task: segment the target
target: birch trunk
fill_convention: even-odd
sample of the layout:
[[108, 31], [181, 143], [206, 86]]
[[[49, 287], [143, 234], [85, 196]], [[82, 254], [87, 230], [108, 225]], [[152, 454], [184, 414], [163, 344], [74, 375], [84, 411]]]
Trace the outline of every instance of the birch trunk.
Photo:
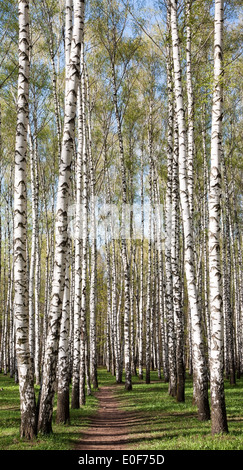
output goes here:
[[15, 292], [14, 303], [14, 318], [16, 330], [16, 352], [18, 367], [19, 386], [20, 392], [21, 422], [20, 432], [21, 436], [31, 440], [36, 434], [36, 405], [35, 400], [33, 371], [31, 365], [28, 338], [27, 284], [26, 265], [26, 237], [27, 215], [27, 196], [26, 192], [27, 180], [26, 155], [27, 149], [27, 135], [29, 104], [29, 35], [29, 0], [19, 0], [19, 66], [18, 89], [17, 116], [17, 124], [15, 150], [14, 202], [14, 288]]
[[[130, 204], [131, 208], [130, 215], [130, 265], [131, 269], [130, 298], [130, 310], [131, 314], [130, 329], [131, 358], [131, 374], [136, 376], [136, 369], [135, 346], [135, 310], [136, 306], [135, 283], [135, 272], [136, 264], [135, 260], [136, 254], [136, 248], [134, 242], [133, 226], [134, 220], [133, 221], [134, 216], [133, 211], [134, 193], [133, 182], [133, 170], [131, 167], [130, 174]], [[132, 163], [133, 159], [133, 150], [131, 140], [131, 133], [129, 133], [129, 159]]]
[[85, 405], [85, 358], [86, 328], [86, 317], [87, 295], [87, 277], [88, 255], [88, 151], [86, 127], [86, 97], [85, 82], [84, 59], [84, 45], [82, 42], [81, 53], [81, 69], [80, 94], [81, 98], [80, 102], [81, 106], [80, 113], [82, 113], [82, 123], [83, 127], [82, 132], [82, 181], [83, 185], [82, 192], [82, 256], [81, 279], [81, 326], [80, 349], [80, 388], [79, 392], [80, 400], [80, 405]]
[[[177, 382], [177, 392], [176, 396], [178, 402], [185, 402], [185, 379], [184, 356], [184, 326], [183, 317], [182, 294], [182, 287], [181, 283], [179, 262], [180, 258], [180, 241], [179, 237], [180, 221], [179, 194], [178, 163], [178, 129], [177, 122], [175, 122], [174, 129], [174, 144], [173, 167], [172, 199], [172, 225], [171, 256], [171, 260], [173, 280], [173, 306], [176, 334], [176, 360]], [[176, 115], [174, 120], [177, 121]]]
[[235, 209], [234, 210], [234, 219], [233, 224], [236, 244], [235, 245], [235, 253], [237, 269], [236, 276], [237, 280], [237, 284], [239, 287], [237, 295], [238, 295], [239, 307], [239, 316], [237, 333], [238, 355], [238, 364], [237, 371], [238, 377], [239, 379], [243, 371], [243, 360], [242, 362], [243, 356], [243, 279], [242, 256], [242, 252], [240, 236], [240, 232], [237, 214], [236, 210], [235, 191], [234, 184], [233, 187], [233, 201]]
[[187, 170], [188, 193], [191, 216], [193, 222], [193, 188], [194, 174], [193, 170], [194, 162], [194, 102], [192, 82], [191, 63], [191, 4], [191, 0], [187, 0], [186, 7], [186, 23], [187, 21], [186, 30], [187, 35], [186, 46], [186, 60], [187, 64], [186, 69], [187, 93], [188, 107], [188, 147]]
[[209, 276], [208, 257], [208, 235], [207, 231], [208, 225], [208, 184], [209, 180], [208, 175], [208, 163], [207, 159], [206, 138], [206, 128], [205, 111], [205, 107], [203, 107], [202, 112], [202, 129], [203, 151], [203, 158], [204, 178], [203, 189], [204, 187], [203, 202], [203, 240], [204, 262], [203, 276], [204, 292], [204, 311], [206, 322], [208, 354], [210, 358], [211, 338], [210, 324], [209, 305], [208, 280]]
[[151, 357], [152, 333], [151, 316], [153, 299], [152, 292], [152, 208], [153, 204], [152, 189], [152, 174], [153, 170], [152, 165], [152, 105], [150, 102], [149, 119], [148, 141], [149, 159], [149, 209], [148, 240], [148, 257], [147, 280], [147, 288], [146, 311], [146, 348], [145, 352], [146, 374], [146, 383], [149, 384], [150, 382], [150, 367]]
[[94, 389], [98, 389], [97, 361], [96, 316], [96, 304], [97, 292], [96, 288], [97, 266], [97, 251], [96, 230], [95, 207], [95, 169], [94, 158], [92, 152], [91, 118], [91, 111], [90, 94], [88, 74], [85, 67], [86, 86], [87, 92], [88, 136], [89, 169], [91, 189], [90, 190], [90, 200], [91, 222], [91, 268], [90, 291], [90, 369], [91, 381]]
[[40, 280], [40, 260], [39, 237], [38, 209], [39, 207], [39, 187], [37, 145], [37, 131], [36, 118], [34, 115], [34, 121], [35, 131], [33, 137], [29, 125], [29, 139], [31, 167], [31, 181], [32, 203], [32, 231], [31, 252], [29, 276], [29, 336], [31, 359], [33, 363], [35, 379], [36, 384], [40, 385], [40, 323], [39, 302]]
[[72, 379], [73, 361], [73, 350], [74, 328], [74, 302], [75, 282], [74, 284], [75, 278], [75, 245], [74, 241], [71, 241], [70, 258], [70, 286], [71, 284], [70, 293], [70, 310], [69, 315], [70, 319], [69, 324], [69, 375], [69, 382], [71, 383]]
[[45, 179], [45, 175], [43, 173], [41, 181], [44, 198], [44, 207], [45, 217], [46, 239], [46, 247], [45, 270], [45, 289], [44, 310], [42, 332], [42, 346], [41, 365], [43, 364], [45, 349], [45, 344], [47, 335], [48, 325], [48, 310], [49, 306], [50, 274], [50, 242], [49, 223], [48, 219], [47, 198], [47, 191]]
[[[0, 285], [2, 282], [2, 118], [1, 105], [1, 101], [0, 103]], [[2, 368], [1, 363], [2, 363], [1, 358], [1, 350], [0, 353], [0, 373]], [[2, 290], [1, 288], [0, 300], [1, 306], [2, 304]], [[1, 327], [1, 321], [0, 323], [0, 329]], [[2, 348], [2, 343], [1, 346]]]
[[144, 302], [144, 271], [144, 197], [143, 180], [144, 176], [143, 159], [143, 148], [141, 154], [141, 211], [141, 240], [140, 263], [140, 288], [139, 311], [139, 315], [138, 338], [138, 351], [139, 379], [142, 380], [143, 378], [143, 326], [144, 308], [143, 306]]
[[150, 371], [151, 349], [151, 324], [150, 326], [151, 318], [151, 275], [152, 253], [151, 229], [152, 221], [152, 210], [150, 205], [149, 214], [149, 229], [148, 252], [148, 258], [147, 281], [147, 287], [146, 310], [146, 346], [145, 353], [146, 375], [146, 384], [150, 384]]
[[120, 368], [121, 358], [120, 344], [119, 333], [119, 321], [117, 301], [117, 279], [116, 268], [115, 245], [115, 241], [112, 237], [111, 248], [112, 252], [111, 261], [112, 265], [111, 269], [112, 281], [112, 330], [113, 340], [112, 345], [113, 343], [114, 357], [115, 366], [116, 382], [118, 383], [122, 383], [122, 376]]
[[83, 34], [84, 12], [84, 1], [76, 0], [74, 3], [74, 28], [69, 67], [69, 77], [67, 91], [65, 98], [65, 108], [64, 127], [61, 158], [60, 163], [56, 210], [56, 221], [55, 225], [56, 233], [55, 261], [54, 266], [52, 284], [52, 293], [49, 314], [49, 327], [46, 345], [43, 373], [43, 382], [41, 392], [38, 428], [42, 433], [50, 433], [52, 429], [52, 417], [53, 409], [54, 389], [56, 377], [56, 370], [58, 355], [58, 341], [60, 330], [61, 308], [62, 306], [66, 265], [65, 261], [68, 242], [67, 229], [67, 214], [70, 189], [70, 171], [73, 148], [76, 107], [76, 100], [80, 71], [80, 53]]
[[119, 321], [117, 301], [117, 278], [116, 269], [115, 246], [115, 241], [112, 237], [111, 247], [112, 251], [112, 261], [111, 259], [112, 265], [111, 271], [112, 277], [112, 332], [114, 340], [113, 339], [114, 351], [114, 355], [116, 380], [117, 384], [122, 382], [122, 376], [120, 368], [121, 358], [120, 344], [119, 335]]
[[[164, 381], [167, 382], [169, 381], [168, 358], [167, 330], [166, 328], [165, 313], [165, 303], [164, 274], [164, 267], [163, 250], [162, 235], [160, 203], [160, 199], [159, 194], [157, 194], [157, 206], [158, 212], [157, 216], [158, 226], [158, 246], [159, 268], [159, 301], [160, 323], [160, 329], [162, 356], [162, 364]], [[156, 192], [158, 193], [158, 188]]]
[[[233, 251], [232, 249], [233, 266], [234, 293], [235, 313], [235, 331], [237, 332], [236, 339], [236, 366], [237, 378], [241, 378], [241, 350], [242, 338], [241, 311], [242, 307], [241, 300], [242, 285], [241, 280], [242, 271], [240, 268], [240, 260], [238, 256], [237, 237], [237, 225], [234, 220], [231, 219], [230, 228], [231, 239], [233, 240]], [[239, 261], [239, 265], [237, 265], [237, 261]]]
[[43, 0], [43, 11], [45, 16], [44, 20], [47, 22], [48, 36], [49, 49], [51, 66], [51, 72], [52, 86], [54, 102], [54, 111], [56, 123], [58, 154], [58, 164], [60, 163], [61, 153], [61, 122], [60, 109], [58, 97], [57, 80], [57, 72], [55, 62], [55, 46], [54, 42], [55, 34], [53, 30], [53, 21], [54, 23], [53, 13], [45, 0]]
[[[6, 285], [6, 247], [4, 250], [3, 265], [4, 269], [3, 274], [3, 281], [4, 279], [3, 286], [3, 304], [4, 312], [2, 316], [1, 335], [1, 370], [2, 372], [2, 368], [5, 375], [6, 375], [6, 368], [5, 364], [7, 355], [7, 339], [6, 335], [7, 329], [6, 323], [7, 319], [7, 306], [6, 291], [8, 288]], [[5, 228], [5, 232], [4, 241], [8, 240], [7, 239], [7, 233]], [[6, 245], [7, 247], [7, 243], [6, 241]]]
[[171, 16], [170, 9], [168, 6], [167, 21], [168, 36], [167, 57], [167, 79], [168, 101], [168, 125], [167, 148], [167, 176], [166, 199], [165, 228], [166, 232], [165, 239], [165, 248], [166, 288], [166, 319], [167, 323], [168, 345], [169, 377], [169, 395], [176, 396], [177, 379], [176, 376], [176, 357], [175, 334], [175, 330], [173, 312], [173, 286], [172, 277], [171, 254], [171, 232], [172, 186], [173, 154], [173, 122], [174, 118], [173, 99], [173, 83], [172, 64], [170, 40], [171, 36]]
[[[52, 68], [52, 83], [54, 99], [55, 116], [56, 120], [57, 132], [58, 154], [58, 164], [60, 164], [61, 152], [62, 143], [61, 140], [61, 127], [60, 112], [58, 99], [57, 86], [57, 74], [55, 64], [54, 50], [53, 39], [53, 33], [51, 30], [50, 46], [49, 45], [50, 51], [51, 62]], [[51, 25], [51, 29], [52, 29], [52, 23]]]
[[79, 385], [80, 363], [80, 348], [81, 326], [81, 277], [82, 245], [81, 228], [82, 214], [82, 173], [83, 151], [83, 121], [82, 102], [81, 89], [79, 84], [78, 89], [78, 146], [76, 166], [76, 202], [75, 225], [75, 248], [74, 271], [74, 307], [73, 330], [73, 358], [72, 381], [72, 408], [79, 408]]
[[227, 361], [229, 368], [229, 372], [230, 384], [235, 385], [236, 381], [235, 374], [234, 339], [233, 314], [233, 310], [231, 290], [232, 277], [234, 274], [231, 264], [232, 253], [233, 249], [232, 249], [230, 241], [233, 243], [233, 239], [230, 232], [230, 208], [229, 193], [228, 180], [226, 172], [226, 167], [224, 154], [222, 151], [222, 173], [224, 184], [224, 192], [223, 199], [225, 211], [224, 209], [223, 214], [223, 244], [225, 251], [225, 257], [223, 258], [225, 262], [225, 268], [224, 272], [225, 276], [224, 282], [225, 290], [224, 288], [225, 294], [224, 298], [225, 306], [225, 325], [226, 329], [225, 334], [226, 340], [225, 344], [227, 352]]
[[[109, 287], [111, 290], [111, 294], [110, 329], [110, 336], [111, 358], [112, 373], [116, 376], [116, 382], [121, 384], [122, 378], [120, 371], [120, 360], [119, 335], [118, 311], [117, 304], [117, 279], [116, 258], [116, 254], [115, 239], [113, 221], [111, 216], [109, 223], [109, 227], [106, 228], [109, 230], [111, 241], [110, 240], [111, 256], [111, 260], [109, 259], [111, 265], [110, 269], [111, 275], [111, 283], [109, 279]], [[106, 173], [107, 175], [107, 200], [108, 204], [112, 204], [111, 196], [110, 183], [109, 173], [107, 169]], [[105, 160], [106, 158], [106, 148], [105, 150]]]
[[40, 306], [40, 287], [41, 267], [40, 260], [41, 256], [40, 251], [40, 242], [38, 230], [37, 229], [36, 246], [36, 255], [35, 278], [35, 360], [34, 364], [35, 376], [35, 383], [40, 386], [41, 379], [40, 375], [41, 357], [41, 329]]
[[226, 414], [224, 390], [223, 365], [223, 318], [221, 284], [220, 247], [220, 213], [221, 181], [220, 162], [222, 131], [222, 56], [223, 16], [223, 0], [215, 0], [215, 7], [214, 34], [214, 88], [212, 110], [211, 151], [210, 185], [209, 200], [209, 281], [210, 299], [211, 331], [210, 377], [212, 416], [212, 434], [228, 431]]
[[123, 142], [120, 113], [118, 105], [117, 88], [115, 68], [114, 57], [111, 57], [112, 78], [113, 84], [113, 99], [115, 110], [118, 133], [120, 156], [122, 179], [122, 210], [121, 233], [122, 258], [124, 274], [124, 291], [125, 297], [124, 310], [124, 348], [125, 370], [125, 390], [132, 390], [131, 367], [131, 357], [130, 334], [130, 278], [127, 251], [127, 244], [125, 236], [125, 210], [127, 202], [127, 183], [125, 162]]
[[112, 328], [111, 319], [112, 311], [111, 290], [111, 277], [110, 256], [110, 242], [106, 240], [106, 258], [107, 280], [107, 302], [106, 323], [106, 366], [107, 372], [111, 372], [112, 350], [111, 352], [112, 344]]
[[14, 283], [13, 274], [13, 262], [11, 262], [11, 273], [10, 277], [11, 279], [10, 290], [10, 294], [9, 315], [9, 367], [10, 377], [12, 378], [14, 377], [15, 367], [15, 330], [14, 323], [13, 294], [12, 296], [13, 288], [13, 281]]
[[187, 163], [186, 144], [186, 135], [185, 116], [182, 85], [181, 76], [182, 76], [180, 59], [179, 41], [177, 19], [177, 1], [173, 0], [171, 3], [171, 27], [173, 50], [174, 73], [176, 106], [178, 122], [179, 144], [179, 184], [181, 209], [183, 225], [185, 249], [184, 255], [185, 263], [185, 270], [187, 285], [188, 297], [191, 315], [192, 338], [193, 344], [193, 356], [194, 366], [193, 373], [194, 377], [195, 395], [197, 401], [198, 413], [199, 420], [205, 420], [209, 419], [210, 410], [209, 412], [208, 392], [207, 375], [204, 351], [202, 328], [198, 305], [198, 297], [196, 289], [195, 263], [194, 254], [194, 244], [187, 183], [187, 176], [186, 167]]
[[68, 253], [66, 262], [65, 283], [62, 309], [62, 313], [60, 331], [59, 349], [58, 364], [58, 379], [57, 402], [57, 408], [56, 423], [70, 423], [69, 402], [69, 339], [70, 317], [70, 257]]
[[31, 252], [29, 274], [29, 294], [28, 298], [29, 308], [29, 341], [30, 355], [32, 363], [34, 365], [35, 345], [35, 325], [34, 302], [34, 277], [36, 258], [36, 202], [35, 180], [34, 153], [34, 146], [33, 139], [29, 126], [29, 139], [30, 157], [31, 179], [32, 206], [32, 227], [31, 248]]
[[7, 224], [6, 239], [6, 245], [7, 251], [6, 255], [7, 261], [7, 294], [6, 303], [4, 303], [4, 313], [3, 318], [4, 316], [3, 327], [3, 367], [4, 375], [7, 375], [9, 368], [9, 364], [10, 348], [13, 346], [10, 344], [9, 325], [10, 321], [11, 303], [12, 284], [11, 261], [11, 246], [10, 223], [10, 190], [9, 190], [6, 219]]

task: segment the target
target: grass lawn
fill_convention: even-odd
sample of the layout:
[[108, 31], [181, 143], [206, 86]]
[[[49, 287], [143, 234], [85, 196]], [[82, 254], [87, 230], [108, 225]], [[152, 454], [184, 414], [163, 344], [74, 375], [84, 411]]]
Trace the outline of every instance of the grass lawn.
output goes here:
[[[56, 402], [53, 417], [53, 434], [46, 436], [39, 436], [31, 442], [20, 438], [19, 430], [20, 426], [19, 395], [19, 387], [15, 384], [14, 379], [11, 379], [7, 376], [0, 374], [0, 390], [0, 404], [0, 450], [72, 450], [76, 443], [80, 438], [82, 433], [89, 424], [90, 416], [97, 410], [98, 402], [94, 395], [87, 397], [87, 403], [82, 409], [76, 410], [70, 410], [70, 417], [71, 415], [70, 425], [55, 425]], [[39, 387], [36, 387], [36, 397], [38, 397]]]
[[243, 411], [242, 407], [243, 387], [243, 378], [237, 381], [237, 385], [233, 387], [229, 385], [229, 381], [225, 381], [225, 391], [229, 433], [225, 435], [211, 436], [211, 421], [199, 422], [197, 418], [197, 408], [192, 405], [192, 399], [193, 391], [191, 378], [187, 376], [186, 380], [185, 403], [177, 403], [175, 399], [168, 395], [168, 384], [158, 381], [156, 372], [151, 372], [151, 383], [147, 385], [138, 380], [137, 378], [133, 378], [133, 389], [130, 393], [120, 388], [117, 394], [122, 401], [122, 408], [135, 412], [135, 409], [140, 415], [140, 420], [136, 420], [132, 427], [130, 448], [140, 450], [144, 449], [149, 450], [243, 450]]
[[[210, 422], [202, 423], [197, 420], [196, 407], [192, 405], [192, 380], [188, 376], [186, 382], [186, 403], [178, 403], [168, 395], [168, 384], [158, 381], [156, 372], [151, 373], [151, 384], [147, 385], [139, 381], [137, 377], [133, 377], [133, 388], [132, 392], [126, 392], [123, 386], [116, 386], [114, 377], [103, 369], [99, 369], [99, 385], [114, 385], [116, 395], [121, 407], [129, 411], [136, 412], [137, 417], [132, 423], [130, 435], [131, 439], [130, 449], [146, 450], [243, 450], [243, 438], [242, 429], [243, 419], [242, 406], [243, 378], [237, 380], [237, 384], [234, 388], [226, 381], [225, 386], [227, 414], [228, 418], [229, 434], [221, 436], [211, 437], [211, 431]], [[79, 410], [70, 410], [71, 420], [70, 425], [55, 425], [55, 408], [53, 423], [53, 434], [47, 437], [39, 436], [32, 442], [20, 438], [19, 433], [20, 422], [19, 399], [19, 390], [13, 379], [0, 373], [0, 450], [72, 450], [89, 424], [90, 418], [96, 411], [98, 406], [98, 401], [95, 396], [95, 391], [91, 396], [87, 396], [87, 404]], [[38, 396], [38, 386], [35, 392]]]

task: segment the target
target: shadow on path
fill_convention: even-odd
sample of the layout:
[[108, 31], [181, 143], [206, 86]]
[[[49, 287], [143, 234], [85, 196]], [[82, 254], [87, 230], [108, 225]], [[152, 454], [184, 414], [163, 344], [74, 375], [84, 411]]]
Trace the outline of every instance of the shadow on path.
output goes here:
[[141, 418], [136, 413], [120, 410], [117, 400], [114, 396], [114, 392], [112, 388], [103, 386], [96, 395], [99, 401], [99, 408], [97, 414], [91, 418], [91, 422], [89, 427], [84, 433], [81, 441], [76, 445], [75, 450], [122, 450], [126, 449], [129, 442], [129, 435], [132, 425], [136, 425]]

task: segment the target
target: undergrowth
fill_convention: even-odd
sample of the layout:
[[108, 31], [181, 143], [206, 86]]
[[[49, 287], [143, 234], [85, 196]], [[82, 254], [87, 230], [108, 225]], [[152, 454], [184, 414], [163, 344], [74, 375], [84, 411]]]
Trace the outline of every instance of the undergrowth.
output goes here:
[[[243, 444], [242, 425], [243, 421], [242, 404], [243, 378], [237, 381], [236, 386], [232, 386], [225, 380], [225, 392], [229, 434], [215, 436], [211, 435], [211, 422], [198, 422], [196, 408], [192, 403], [192, 379], [187, 376], [186, 380], [185, 403], [178, 403], [168, 393], [168, 385], [158, 378], [156, 372], [151, 372], [151, 384], [146, 384], [137, 377], [133, 377], [133, 388], [130, 392], [125, 391], [124, 385], [116, 385], [114, 377], [104, 369], [100, 368], [98, 372], [99, 386], [112, 386], [116, 397], [123, 409], [136, 414], [136, 419], [131, 421], [130, 432], [130, 449], [145, 450], [243, 450]], [[73, 450], [89, 425], [91, 416], [97, 411], [98, 403], [95, 389], [90, 396], [86, 396], [86, 405], [77, 410], [70, 409], [70, 424], [60, 425], [55, 424], [56, 406], [55, 402], [53, 418], [53, 433], [47, 436], [38, 436], [31, 442], [20, 438], [19, 432], [20, 426], [19, 387], [11, 377], [0, 374], [0, 450]], [[36, 386], [36, 398], [40, 389]]]

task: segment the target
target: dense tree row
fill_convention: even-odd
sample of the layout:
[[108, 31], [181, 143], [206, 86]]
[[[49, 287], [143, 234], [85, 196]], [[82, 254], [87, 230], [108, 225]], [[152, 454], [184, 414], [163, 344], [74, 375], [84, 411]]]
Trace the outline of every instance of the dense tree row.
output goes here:
[[[193, 376], [194, 396], [199, 420], [212, 420], [212, 433], [228, 432], [224, 394], [224, 378], [228, 378], [233, 386], [243, 372], [242, 183], [242, 77], [240, 1], [196, 0], [149, 2], [143, 9], [136, 2], [103, 0], [46, 0], [42, 2], [9, 0], [2, 5], [0, 28], [0, 250], [1, 258], [0, 327], [1, 337], [0, 370], [19, 381], [21, 405], [21, 436], [31, 438], [38, 432], [49, 433], [52, 429], [53, 399], [57, 393], [57, 422], [69, 421], [69, 407], [78, 408], [85, 405], [86, 395], [98, 387], [97, 366], [104, 365], [121, 384], [125, 370], [125, 389], [132, 390], [132, 376], [137, 374], [149, 384], [151, 369], [157, 369], [158, 377], [168, 382], [169, 395], [184, 402], [185, 370]], [[40, 386], [38, 404], [35, 399], [34, 383]]]

